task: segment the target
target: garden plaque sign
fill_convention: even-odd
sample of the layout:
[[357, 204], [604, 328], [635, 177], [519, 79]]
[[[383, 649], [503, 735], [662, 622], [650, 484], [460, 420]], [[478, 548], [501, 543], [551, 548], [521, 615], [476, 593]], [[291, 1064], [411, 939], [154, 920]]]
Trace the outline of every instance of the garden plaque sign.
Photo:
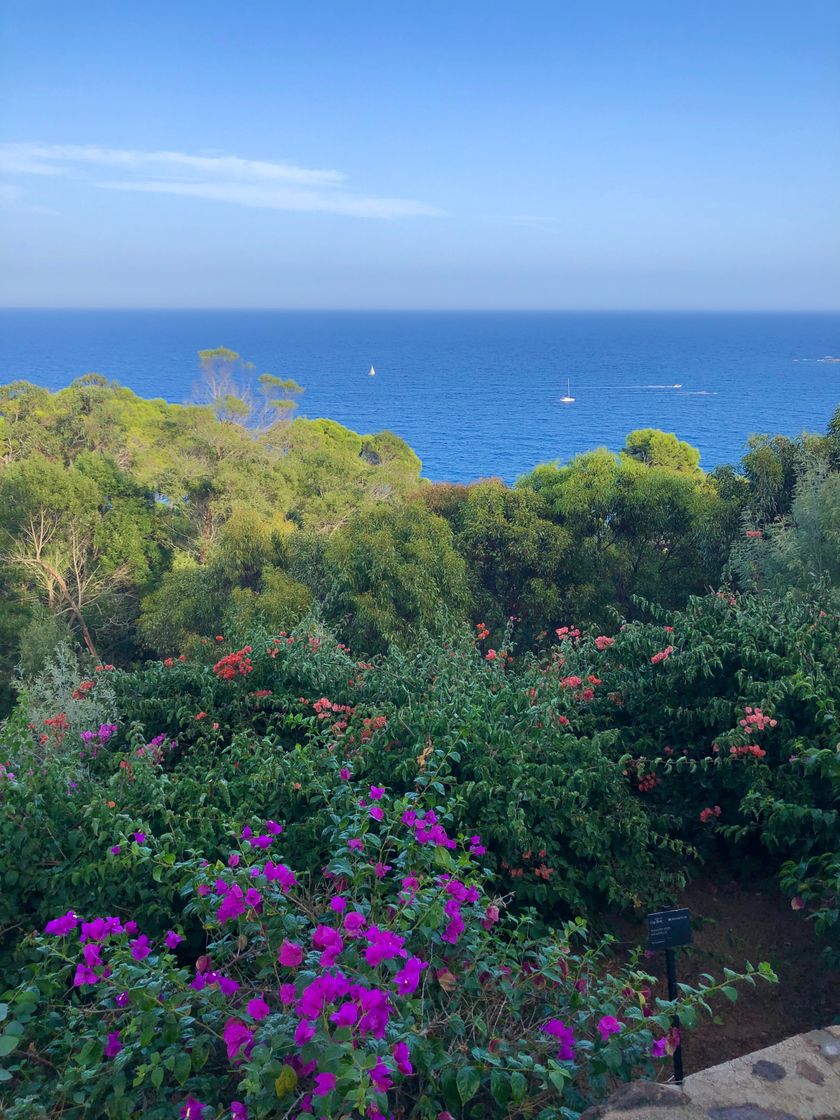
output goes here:
[[[692, 937], [690, 914], [688, 908], [677, 908], [656, 912], [648, 915], [648, 927], [649, 935], [648, 946], [650, 950], [664, 950], [665, 954], [669, 1000], [675, 1000], [678, 996], [674, 949], [691, 943]], [[674, 1049], [673, 1059], [675, 1081], [680, 1085], [684, 1080], [681, 1042]], [[674, 1015], [673, 1026], [679, 1031], [679, 1018]]]

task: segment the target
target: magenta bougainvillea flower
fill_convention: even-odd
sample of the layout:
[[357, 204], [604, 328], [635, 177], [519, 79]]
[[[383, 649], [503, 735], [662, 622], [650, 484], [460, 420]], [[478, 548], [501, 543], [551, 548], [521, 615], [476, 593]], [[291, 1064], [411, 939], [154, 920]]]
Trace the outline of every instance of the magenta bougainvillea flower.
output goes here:
[[281, 945], [278, 954], [278, 959], [280, 964], [286, 967], [298, 967], [303, 959], [303, 946], [285, 939]]
[[318, 1073], [315, 1077], [315, 1086], [312, 1092], [313, 1097], [319, 1097], [328, 1095], [335, 1087], [337, 1081], [335, 1074], [328, 1073]]
[[611, 1035], [618, 1033], [622, 1030], [623, 1024], [613, 1016], [608, 1015], [602, 1017], [597, 1024], [598, 1031], [603, 1041], [607, 1041]]
[[108, 1032], [104, 1053], [106, 1058], [113, 1058], [123, 1049], [119, 1031]]
[[567, 1027], [560, 1019], [551, 1019], [539, 1029], [549, 1035], [560, 1043], [560, 1049], [557, 1056], [561, 1061], [572, 1061], [574, 1057], [575, 1038], [572, 1029]]

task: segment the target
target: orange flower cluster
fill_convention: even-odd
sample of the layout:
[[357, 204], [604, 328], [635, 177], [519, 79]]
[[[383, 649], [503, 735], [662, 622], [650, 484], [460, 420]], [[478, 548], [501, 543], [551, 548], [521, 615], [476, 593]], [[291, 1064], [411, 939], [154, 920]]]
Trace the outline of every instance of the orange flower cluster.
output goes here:
[[254, 647], [246, 646], [227, 655], [214, 665], [213, 671], [219, 679], [228, 680], [234, 679], [238, 676], [245, 676], [253, 671], [253, 666], [249, 655]]

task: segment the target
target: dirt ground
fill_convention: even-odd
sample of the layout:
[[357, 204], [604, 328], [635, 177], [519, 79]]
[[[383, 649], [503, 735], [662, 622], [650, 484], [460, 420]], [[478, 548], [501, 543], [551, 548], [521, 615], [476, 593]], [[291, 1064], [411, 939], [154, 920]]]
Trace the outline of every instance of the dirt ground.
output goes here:
[[[695, 880], [684, 892], [677, 905], [689, 907], [694, 924], [693, 945], [678, 951], [677, 980], [691, 984], [699, 973], [706, 972], [721, 978], [724, 965], [738, 971], [746, 962], [768, 961], [779, 977], [778, 986], [758, 980], [755, 988], [738, 984], [739, 1000], [733, 1005], [723, 997], [713, 1007], [721, 1021], [718, 1025], [706, 1017], [685, 1037], [683, 1052], [686, 1075], [764, 1047], [801, 1032], [840, 1022], [840, 972], [827, 970], [821, 955], [824, 943], [814, 935], [811, 925], [802, 914], [791, 910], [789, 899], [780, 894], [771, 880], [748, 890], [723, 876]], [[638, 944], [646, 942], [647, 925], [645, 916], [638, 922], [624, 918], [613, 920], [613, 930], [625, 943]], [[661, 994], [665, 996], [664, 953], [657, 953], [643, 964], [650, 973], [662, 977]]]

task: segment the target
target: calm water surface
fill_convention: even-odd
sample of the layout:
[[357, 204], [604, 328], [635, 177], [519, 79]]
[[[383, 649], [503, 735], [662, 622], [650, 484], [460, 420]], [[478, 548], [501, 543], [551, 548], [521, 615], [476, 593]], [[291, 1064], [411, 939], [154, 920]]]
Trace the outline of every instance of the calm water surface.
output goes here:
[[[495, 474], [510, 481], [539, 462], [569, 456], [600, 445], [620, 448], [628, 431], [641, 427], [665, 428], [700, 448], [704, 467], [738, 459], [749, 433], [821, 431], [840, 400], [840, 363], [819, 361], [826, 356], [840, 357], [840, 314], [477, 313], [165, 311], [32, 311], [0, 310], [0, 382], [23, 378], [54, 389], [91, 370], [116, 379], [143, 396], [178, 402], [191, 399], [199, 349], [227, 345], [255, 363], [258, 371], [294, 377], [305, 386], [301, 414], [330, 417], [362, 433], [389, 428], [407, 440], [422, 458], [426, 477], [462, 481]], [[575, 403], [562, 405], [568, 377]], [[372, 363], [378, 376], [367, 376]]]

